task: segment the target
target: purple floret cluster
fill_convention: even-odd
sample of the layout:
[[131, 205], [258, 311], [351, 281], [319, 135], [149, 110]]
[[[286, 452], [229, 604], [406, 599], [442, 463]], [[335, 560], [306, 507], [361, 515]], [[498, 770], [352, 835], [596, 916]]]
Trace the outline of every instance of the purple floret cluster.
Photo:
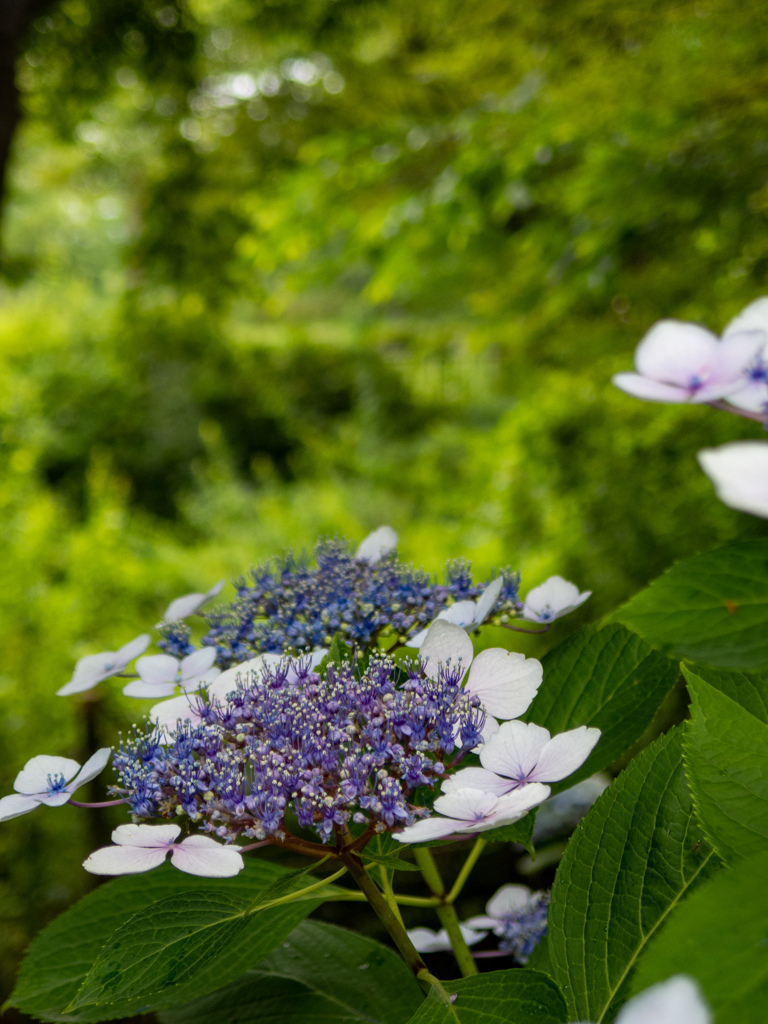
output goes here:
[[284, 839], [287, 814], [302, 828], [314, 830], [324, 842], [350, 822], [381, 832], [411, 824], [425, 813], [424, 798], [433, 784], [480, 742], [485, 716], [478, 699], [460, 688], [462, 670], [442, 669], [436, 681], [426, 678], [418, 661], [399, 666], [387, 656], [375, 655], [363, 670], [350, 663], [328, 665], [323, 676], [311, 669], [309, 659], [285, 660], [274, 666], [240, 672], [225, 700], [194, 698], [197, 713], [193, 722], [180, 722], [170, 731], [148, 728], [123, 741], [113, 760], [120, 782], [115, 791], [126, 799], [136, 819], [189, 815], [203, 830], [231, 842], [239, 837]]

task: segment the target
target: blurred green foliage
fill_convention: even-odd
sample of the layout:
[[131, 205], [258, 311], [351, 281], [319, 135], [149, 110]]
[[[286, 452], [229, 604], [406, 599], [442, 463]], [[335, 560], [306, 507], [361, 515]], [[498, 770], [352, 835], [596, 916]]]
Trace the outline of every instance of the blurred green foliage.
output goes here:
[[[289, 0], [61, 0], [34, 26], [18, 72], [27, 114], [16, 147], [5, 219], [0, 291], [0, 599], [2, 787], [33, 752], [82, 755], [95, 738], [108, 743], [129, 713], [112, 691], [95, 706], [51, 698], [78, 656], [124, 642], [155, 621], [169, 598], [244, 569], [250, 561], [338, 530], [356, 538], [385, 521], [400, 530], [402, 554], [437, 571], [447, 556], [468, 555], [481, 573], [509, 562], [523, 569], [523, 591], [557, 571], [596, 592], [579, 622], [609, 610], [677, 557], [732, 536], [765, 533], [765, 525], [721, 506], [694, 460], [698, 447], [756, 435], [755, 425], [704, 409], [644, 405], [610, 388], [610, 373], [628, 367], [636, 340], [660, 316], [701, 320], [716, 329], [765, 289], [768, 258], [768, 9], [727, 0], [635, 3], [586, 0], [540, 3]], [[95, 839], [83, 811], [42, 811], [2, 826], [0, 849], [3, 984], [34, 927], [88, 885], [77, 865]]]

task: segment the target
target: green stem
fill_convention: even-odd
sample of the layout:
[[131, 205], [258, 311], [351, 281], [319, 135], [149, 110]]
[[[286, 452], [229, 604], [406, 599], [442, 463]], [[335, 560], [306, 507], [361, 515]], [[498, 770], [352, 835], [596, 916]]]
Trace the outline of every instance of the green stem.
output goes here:
[[[418, 897], [393, 893], [393, 898], [399, 906], [428, 907], [432, 908], [437, 907], [440, 901], [436, 898], [432, 897]], [[344, 890], [337, 895], [329, 899], [328, 902], [341, 901], [367, 902], [367, 898], [362, 892], [358, 892], [351, 890]]]
[[399, 907], [395, 899], [390, 876], [387, 868], [381, 865], [379, 871], [382, 884], [381, 886], [385, 899], [402, 926], [404, 927], [404, 923], [402, 917]]
[[311, 885], [287, 895], [257, 906], [256, 910], [259, 912], [287, 903], [295, 901], [298, 898], [322, 888], [332, 883], [347, 873], [347, 867], [344, 867], [329, 877], [317, 881]]
[[461, 932], [458, 917], [448, 895], [434, 859], [428, 847], [414, 847], [415, 859], [427, 884], [434, 896], [438, 898], [439, 902], [435, 909], [439, 920], [448, 935], [456, 960], [463, 976], [468, 977], [479, 973], [473, 958]]
[[482, 837], [478, 837], [451, 889], [446, 899], [449, 904], [453, 904], [458, 897], [471, 872], [484, 849], [486, 845], [486, 841]]

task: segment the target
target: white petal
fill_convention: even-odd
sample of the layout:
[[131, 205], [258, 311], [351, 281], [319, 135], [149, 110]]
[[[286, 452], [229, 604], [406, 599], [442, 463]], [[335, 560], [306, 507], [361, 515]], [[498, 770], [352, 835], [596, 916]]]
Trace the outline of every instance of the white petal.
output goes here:
[[222, 675], [222, 671], [217, 668], [212, 668], [203, 674], [183, 681], [180, 685], [184, 693], [188, 693], [208, 688]]
[[72, 679], [55, 693], [60, 696], [65, 696], [89, 690], [102, 680], [109, 677], [113, 671], [120, 671], [119, 667], [115, 670], [117, 652], [100, 652], [102, 653], [87, 656], [77, 661]]
[[464, 628], [474, 624], [476, 615], [477, 607], [476, 603], [471, 600], [465, 600], [456, 602], [443, 610], [437, 615], [435, 621], [440, 620], [445, 621]]
[[385, 556], [397, 548], [398, 537], [395, 531], [390, 527], [385, 525], [380, 527], [367, 536], [360, 544], [355, 555], [357, 559], [374, 564], [378, 562]]
[[407, 934], [416, 950], [421, 953], [435, 952], [440, 951], [450, 951], [452, 947], [446, 931], [443, 929], [437, 932], [431, 929], [424, 927], [408, 929]]
[[723, 340], [735, 332], [746, 331], [763, 331], [768, 333], [768, 296], [763, 296], [750, 303], [735, 317], [729, 322], [723, 331]]
[[283, 659], [282, 655], [260, 655], [245, 662], [235, 665], [221, 673], [212, 685], [208, 689], [209, 700], [226, 701], [227, 696], [242, 687], [250, 686], [253, 681], [253, 676], [260, 678], [262, 670], [267, 663], [267, 658], [276, 658], [278, 662]]
[[522, 617], [530, 621], [545, 622], [551, 621], [573, 610], [578, 607], [591, 596], [591, 590], [580, 594], [576, 585], [557, 575], [547, 579], [540, 585], [532, 589], [525, 599]]
[[420, 649], [429, 631], [429, 627], [425, 628], [413, 636], [406, 642], [405, 647]]
[[80, 768], [80, 763], [71, 759], [62, 757], [45, 755], [37, 755], [28, 761], [24, 767], [18, 774], [14, 783], [14, 788], [17, 792], [27, 795], [46, 793], [49, 787], [48, 777], [64, 776], [65, 782], [73, 779]]
[[427, 677], [437, 681], [440, 665], [449, 665], [454, 668], [460, 664], [466, 670], [471, 664], [473, 656], [472, 641], [462, 627], [437, 619], [430, 627], [426, 638], [420, 649], [420, 655], [424, 665]]
[[170, 603], [163, 617], [163, 622], [171, 622], [188, 617], [200, 610], [203, 606], [220, 593], [223, 588], [225, 581], [220, 579], [206, 594], [194, 593], [188, 594], [176, 599]]
[[113, 843], [123, 846], [151, 848], [165, 848], [170, 844], [174, 842], [181, 832], [181, 828], [176, 824], [156, 825], [136, 824], [120, 825], [113, 831], [111, 836]]
[[208, 877], [230, 877], [239, 873], [244, 867], [242, 855], [235, 847], [221, 844], [209, 837], [195, 835], [187, 838], [173, 848], [171, 855], [171, 861], [176, 868], [189, 874]]
[[142, 634], [126, 644], [116, 652], [116, 660], [120, 667], [115, 671], [120, 671], [146, 650], [149, 645], [151, 639], [149, 634]]
[[547, 730], [532, 723], [525, 723], [518, 721], [510, 721], [502, 724], [498, 732], [491, 737], [481, 750], [480, 755], [481, 764], [487, 769], [497, 774], [520, 781], [526, 779], [537, 765], [541, 751], [550, 739], [550, 735]]
[[503, 579], [497, 576], [484, 590], [479, 597], [477, 601], [474, 618], [474, 623], [478, 626], [484, 622], [495, 606], [503, 585]]
[[141, 679], [145, 683], [153, 685], [175, 683], [180, 664], [178, 659], [172, 656], [164, 654], [159, 654], [142, 657], [137, 660], [135, 668]]
[[149, 719], [158, 725], [172, 730], [176, 725], [178, 720], [186, 722], [197, 723], [202, 719], [199, 713], [197, 699], [183, 695], [160, 703], [152, 707], [148, 714]]
[[102, 875], [117, 875], [139, 873], [150, 870], [162, 864], [168, 854], [168, 847], [158, 848], [145, 848], [113, 846], [99, 849], [93, 852], [83, 863], [83, 867], [91, 873]]
[[682, 403], [690, 401], [690, 394], [686, 389], [676, 385], [662, 383], [632, 372], [624, 372], [613, 375], [612, 382], [619, 389], [639, 399], [669, 403]]
[[676, 975], [665, 981], [652, 986], [634, 997], [624, 1006], [616, 1017], [615, 1024], [710, 1024], [715, 1019], [697, 983], [691, 978], [685, 975]]
[[401, 833], [392, 833], [392, 837], [397, 841], [403, 843], [415, 843], [431, 841], [447, 837], [457, 831], [457, 822], [449, 818], [434, 816], [433, 817], [417, 821], [414, 825], [406, 827]]
[[768, 407], [768, 384], [764, 381], [747, 381], [744, 387], [735, 392], [728, 395], [727, 399], [730, 404], [739, 409], [757, 413], [764, 413]]
[[94, 753], [86, 762], [75, 777], [66, 787], [70, 793], [74, 793], [77, 789], [97, 776], [103, 771], [110, 759], [112, 753], [111, 748], [101, 748]]
[[489, 792], [498, 797], [510, 791], [514, 784], [509, 779], [500, 777], [484, 768], [472, 766], [462, 769], [446, 779], [441, 786], [441, 792], [445, 794], [458, 789], [474, 789]]
[[532, 809], [544, 802], [549, 798], [551, 791], [549, 787], [535, 782], [522, 787], [499, 798], [497, 806], [481, 828], [485, 830], [516, 822]]
[[531, 891], [527, 886], [518, 884], [505, 884], [489, 900], [486, 906], [487, 914], [493, 918], [501, 918], [526, 905], [531, 898]]
[[768, 443], [759, 441], [745, 441], [727, 444], [715, 449], [703, 449], [698, 454], [699, 463], [715, 485], [717, 495], [723, 502], [731, 507], [756, 515], [768, 518]]
[[635, 365], [638, 373], [647, 378], [687, 388], [694, 377], [704, 380], [708, 379], [710, 365], [717, 352], [719, 341], [713, 333], [696, 324], [674, 320], [662, 320], [651, 327], [639, 344], [635, 353]]
[[13, 794], [0, 799], [0, 822], [8, 820], [26, 813], [36, 808], [39, 804], [38, 800], [32, 797], [19, 794]]
[[526, 659], [524, 655], [499, 648], [491, 648], [483, 651], [473, 660], [465, 690], [478, 696], [484, 708], [493, 716], [504, 720], [516, 718], [528, 709], [542, 681], [543, 671], [541, 664], [536, 659]]
[[162, 683], [152, 684], [138, 679], [127, 684], [123, 688], [122, 693], [126, 696], [133, 698], [144, 699], [155, 699], [173, 696], [176, 691], [176, 683]]
[[437, 798], [434, 802], [434, 809], [439, 813], [448, 817], [456, 819], [455, 825], [472, 823], [481, 819], [492, 812], [496, 806], [498, 801], [496, 796], [491, 793], [471, 788], [453, 789], [449, 792]]
[[72, 796], [72, 792], [67, 789], [48, 795], [44, 794], [40, 794], [35, 798], [42, 804], [52, 807], [59, 807], [69, 802]]
[[600, 729], [581, 726], [575, 729], [559, 734], [545, 743], [539, 755], [538, 762], [534, 771], [530, 777], [531, 781], [537, 781], [547, 783], [559, 781], [576, 771], [588, 758], [601, 736]]
[[202, 648], [183, 658], [180, 664], [179, 669], [182, 682], [193, 677], [197, 677], [202, 675], [212, 668], [216, 659], [216, 647], [207, 646]]

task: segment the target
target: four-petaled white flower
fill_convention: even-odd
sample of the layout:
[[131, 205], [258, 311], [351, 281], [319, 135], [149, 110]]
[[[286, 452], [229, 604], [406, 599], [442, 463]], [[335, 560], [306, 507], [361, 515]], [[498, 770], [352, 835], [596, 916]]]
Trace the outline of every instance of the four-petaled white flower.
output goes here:
[[502, 796], [497, 796], [490, 792], [469, 788], [453, 789], [434, 800], [434, 810], [439, 814], [416, 822], [399, 833], [394, 833], [393, 838], [402, 843], [417, 843], [444, 838], [455, 833], [464, 834], [482, 832], [518, 821], [534, 807], [546, 800], [550, 794], [549, 787], [535, 783]]
[[503, 936], [505, 928], [504, 918], [526, 906], [531, 900], [532, 890], [525, 885], [517, 884], [505, 884], [486, 902], [486, 915], [478, 915], [468, 919], [464, 924], [468, 928], [474, 930], [482, 929], [491, 930], [498, 936]]
[[369, 534], [359, 545], [355, 555], [356, 559], [370, 563], [374, 565], [397, 548], [398, 537], [396, 532], [391, 527], [384, 525]]
[[40, 804], [56, 807], [67, 803], [77, 789], [94, 778], [104, 769], [111, 755], [111, 748], [102, 748], [92, 755], [82, 768], [79, 763], [69, 758], [45, 755], [38, 755], [30, 759], [15, 779], [14, 786], [16, 793], [0, 799], [0, 821], [5, 821], [33, 810]]
[[[445, 929], [436, 932], [426, 927], [418, 927], [407, 930], [407, 934], [416, 950], [421, 953], [452, 951], [452, 945]], [[487, 931], [477, 931], [464, 924], [460, 924], [460, 931], [467, 945], [476, 944], [486, 936]]]
[[469, 670], [463, 691], [478, 696], [487, 715], [502, 719], [516, 718], [527, 710], [541, 683], [543, 676], [542, 664], [534, 659], [526, 659], [524, 655], [501, 648], [488, 648], [474, 657], [471, 640], [464, 630], [443, 620], [436, 620], [431, 627], [419, 653], [427, 676], [433, 680], [439, 679], [440, 666]]
[[714, 1018], [697, 982], [687, 975], [679, 974], [652, 986], [633, 997], [622, 1008], [615, 1019], [615, 1024], [712, 1024]]
[[445, 621], [461, 627], [469, 633], [479, 628], [493, 609], [495, 605], [503, 585], [503, 579], [499, 576], [487, 586], [476, 601], [470, 600], [459, 601], [440, 612], [429, 626], [413, 636], [407, 641], [406, 646], [418, 649], [422, 647], [432, 625], [437, 621]]
[[71, 680], [57, 691], [57, 695], [64, 696], [89, 690], [101, 681], [122, 672], [133, 659], [144, 653], [150, 642], [150, 635], [142, 634], [115, 652], [104, 652], [84, 657], [77, 662]]
[[768, 443], [755, 440], [729, 443], [715, 449], [702, 449], [697, 456], [702, 468], [715, 485], [717, 496], [725, 505], [768, 519]]
[[526, 620], [546, 624], [575, 610], [591, 596], [591, 590], [581, 593], [574, 584], [557, 575], [549, 578], [540, 585], [532, 589], [526, 596], [521, 617]]
[[476, 788], [501, 797], [509, 793], [525, 789], [530, 785], [548, 784], [562, 780], [578, 769], [588, 758], [601, 736], [599, 729], [582, 726], [551, 737], [549, 731], [535, 724], [518, 721], [503, 722], [497, 732], [490, 736], [480, 750], [481, 767], [468, 767], [447, 778], [442, 786], [442, 793], [450, 793], [468, 787]]
[[191, 593], [178, 598], [171, 602], [165, 612], [163, 618], [163, 623], [169, 623], [186, 618], [196, 613], [210, 601], [220, 593], [224, 586], [225, 580], [220, 580], [207, 593]]
[[742, 371], [747, 385], [728, 397], [729, 403], [741, 409], [762, 413], [768, 412], [768, 297], [764, 296], [752, 302], [736, 317], [729, 323], [724, 332], [724, 336], [737, 332], [752, 332], [756, 338], [762, 338], [762, 343], [746, 364]]
[[185, 873], [207, 877], [230, 877], [239, 873], [244, 867], [242, 855], [237, 848], [220, 844], [209, 837], [198, 835], [189, 836], [180, 843], [175, 842], [181, 831], [178, 825], [154, 825], [133, 824], [120, 826], [112, 832], [112, 840], [116, 845], [95, 850], [83, 863], [83, 867], [95, 875], [117, 875], [138, 873], [150, 870], [162, 864], [170, 852], [172, 865]]
[[155, 698], [174, 694], [178, 685], [185, 692], [196, 690], [209, 685], [221, 674], [221, 670], [213, 667], [216, 656], [216, 647], [204, 647], [181, 659], [164, 654], [146, 656], [138, 659], [135, 667], [141, 679], [127, 684], [122, 690], [125, 695], [138, 698]]
[[635, 352], [636, 373], [618, 373], [612, 378], [614, 385], [637, 398], [668, 403], [707, 403], [734, 395], [749, 383], [745, 370], [768, 339], [764, 331], [738, 325], [738, 318], [726, 330], [721, 341], [715, 334], [696, 324], [669, 319], [659, 321], [644, 335]]

